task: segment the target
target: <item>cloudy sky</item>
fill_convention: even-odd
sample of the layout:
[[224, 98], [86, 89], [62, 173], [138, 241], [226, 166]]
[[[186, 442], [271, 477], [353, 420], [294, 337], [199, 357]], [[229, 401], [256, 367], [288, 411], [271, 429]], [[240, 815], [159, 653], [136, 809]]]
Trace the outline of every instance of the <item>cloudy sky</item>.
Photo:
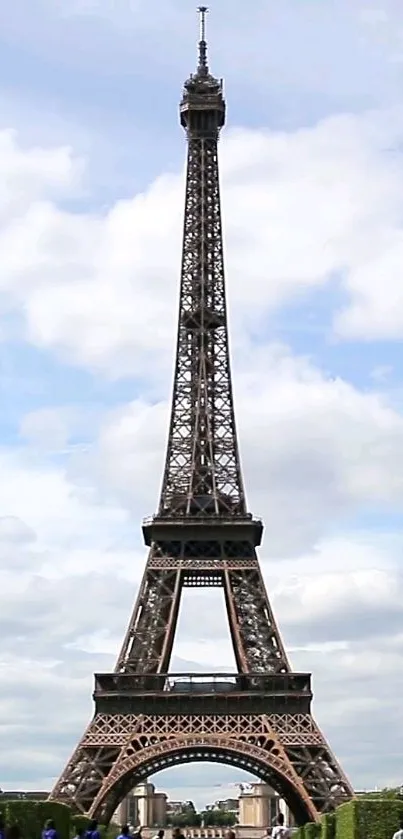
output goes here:
[[[163, 462], [172, 372], [180, 258], [185, 140], [178, 123], [177, 107], [183, 80], [194, 67], [197, 35], [196, 3], [179, 0], [15, 0], [0, 7], [0, 719], [0, 787], [50, 789], [91, 715], [92, 672], [112, 669], [146, 559], [140, 536], [140, 518], [155, 511]], [[235, 394], [242, 457], [251, 511], [265, 519], [265, 539], [260, 554], [266, 582], [294, 668], [313, 671], [316, 717], [357, 789], [402, 782], [403, 734], [403, 359], [403, 8], [397, 0], [257, 0], [212, 0], [208, 24], [212, 70], [226, 81], [228, 125], [220, 147]], [[185, 593], [175, 653], [176, 669], [233, 665], [221, 597]], [[241, 776], [236, 770], [197, 766], [169, 771], [155, 780], [174, 797], [193, 798], [200, 805], [224, 795]], [[209, 621], [192, 621], [196, 607], [209, 615]]]

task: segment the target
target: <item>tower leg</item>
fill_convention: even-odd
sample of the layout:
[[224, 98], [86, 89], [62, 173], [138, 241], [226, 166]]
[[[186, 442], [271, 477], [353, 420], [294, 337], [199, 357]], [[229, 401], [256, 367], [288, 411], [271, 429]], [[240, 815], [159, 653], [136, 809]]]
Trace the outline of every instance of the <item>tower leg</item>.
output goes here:
[[116, 672], [163, 673], [168, 671], [179, 610], [181, 594], [181, 575], [179, 569], [163, 570], [154, 570], [149, 566], [155, 556], [152, 549], [135, 606], [116, 666]]

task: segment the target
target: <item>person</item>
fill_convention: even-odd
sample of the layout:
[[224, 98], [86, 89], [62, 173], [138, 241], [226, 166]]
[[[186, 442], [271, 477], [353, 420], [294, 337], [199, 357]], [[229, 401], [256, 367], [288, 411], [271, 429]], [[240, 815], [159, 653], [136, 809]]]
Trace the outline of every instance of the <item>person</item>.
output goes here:
[[0, 811], [0, 839], [5, 839], [5, 823], [4, 818], [2, 813]]
[[96, 820], [92, 820], [89, 825], [89, 826], [85, 832], [84, 837], [85, 835], [85, 839], [101, 839], [100, 834], [98, 830], [98, 824]]
[[54, 820], [48, 819], [45, 823], [42, 833], [42, 839], [59, 839]]
[[395, 832], [393, 836], [393, 839], [403, 839], [403, 818], [401, 819], [400, 820], [399, 827], [398, 831]]
[[284, 822], [284, 815], [280, 812], [277, 819], [277, 825], [273, 827], [271, 834], [272, 839], [289, 839], [290, 833], [289, 829], [286, 826]]
[[154, 839], [163, 839], [164, 835], [165, 835], [165, 831], [162, 829], [161, 828], [153, 838]]
[[117, 839], [128, 839], [126, 838], [130, 836], [130, 830], [129, 825], [123, 825], [121, 828], [120, 834], [118, 835]]
[[142, 832], [143, 828], [141, 825], [132, 835], [133, 839], [142, 839]]

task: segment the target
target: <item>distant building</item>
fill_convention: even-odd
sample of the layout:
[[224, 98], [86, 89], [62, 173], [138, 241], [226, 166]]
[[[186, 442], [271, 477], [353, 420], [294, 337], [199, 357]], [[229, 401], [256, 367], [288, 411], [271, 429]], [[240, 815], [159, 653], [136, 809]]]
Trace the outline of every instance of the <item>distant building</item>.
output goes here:
[[287, 805], [269, 785], [263, 782], [257, 782], [249, 785], [248, 789], [244, 789], [239, 797], [239, 825], [257, 828], [267, 828], [273, 825], [276, 821], [280, 812], [283, 813], [286, 822], [288, 826], [293, 826], [294, 822], [292, 815]]
[[49, 796], [50, 792], [36, 791], [14, 791], [0, 790], [0, 801], [11, 800], [32, 800], [37, 801], [46, 800]]
[[130, 824], [134, 826], [153, 827], [163, 827], [166, 825], [167, 809], [167, 794], [155, 791], [154, 785], [146, 781], [135, 787], [131, 793], [125, 798], [118, 808], [114, 815], [113, 820], [121, 824]]
[[218, 800], [211, 804], [207, 805], [206, 808], [207, 811], [218, 811], [230, 812], [238, 814], [239, 808], [239, 803], [238, 799], [232, 799]]
[[179, 801], [172, 801], [168, 800], [167, 805], [167, 815], [182, 815], [188, 812], [196, 812], [195, 807], [192, 801], [187, 800]]

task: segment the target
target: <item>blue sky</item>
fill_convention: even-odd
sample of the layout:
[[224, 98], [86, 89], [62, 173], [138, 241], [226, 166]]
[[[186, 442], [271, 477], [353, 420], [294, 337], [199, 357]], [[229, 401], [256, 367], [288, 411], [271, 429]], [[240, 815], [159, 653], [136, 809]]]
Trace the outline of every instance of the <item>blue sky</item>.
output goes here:
[[[177, 121], [182, 83], [196, 63], [197, 20], [193, 3], [125, 0], [17, 0], [0, 11], [0, 460], [0, 663], [3, 689], [0, 699], [0, 787], [50, 788], [91, 715], [92, 672], [112, 667], [147, 556], [140, 540], [140, 519], [155, 510], [163, 462], [172, 374], [180, 256], [185, 139]], [[229, 121], [220, 145], [231, 340], [240, 443], [250, 506], [267, 523], [261, 561], [270, 596], [295, 668], [313, 671], [315, 714], [356, 787], [401, 783], [403, 646], [402, 599], [403, 417], [402, 412], [403, 110], [402, 103], [403, 11], [397, 1], [255, 0], [252, 11], [245, 4], [212, 0], [208, 23], [209, 51], [213, 72], [225, 79]], [[203, 606], [213, 617], [202, 633], [192, 620], [198, 594], [186, 594], [175, 653], [178, 668], [188, 661], [210, 669], [233, 661], [218, 593], [206, 592]], [[205, 803], [224, 794], [223, 784], [242, 776], [219, 766], [166, 772], [157, 782], [172, 795]]]

